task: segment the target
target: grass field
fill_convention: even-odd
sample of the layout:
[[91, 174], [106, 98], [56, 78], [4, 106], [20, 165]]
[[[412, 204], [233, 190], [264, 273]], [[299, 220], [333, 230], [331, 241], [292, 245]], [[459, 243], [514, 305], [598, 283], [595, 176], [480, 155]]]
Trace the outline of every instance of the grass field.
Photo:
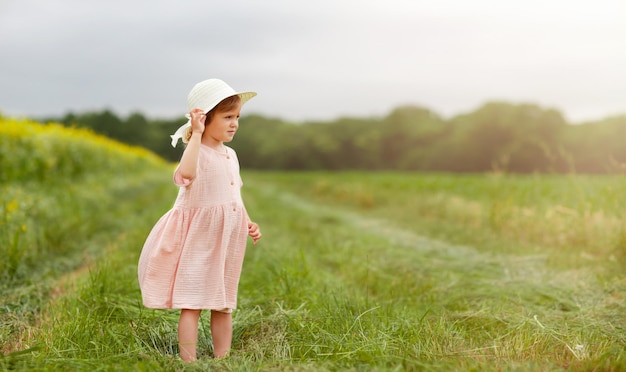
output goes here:
[[233, 354], [225, 360], [212, 360], [208, 316], [202, 316], [199, 345], [200, 362], [184, 366], [177, 357], [177, 312], [143, 309], [136, 279], [136, 264], [142, 244], [153, 223], [170, 207], [177, 191], [171, 182], [172, 165], [149, 161], [138, 167], [123, 160], [131, 150], [117, 149], [107, 158], [117, 166], [94, 173], [93, 169], [70, 184], [35, 179], [3, 180], [2, 209], [2, 254], [14, 263], [5, 266], [0, 315], [1, 369], [40, 370], [402, 370], [515, 371], [590, 370], [617, 371], [626, 369], [626, 217], [625, 177], [412, 174], [351, 172], [331, 173], [244, 172], [244, 197], [250, 214], [261, 225], [264, 237], [257, 247], [249, 246], [240, 287], [239, 307], [234, 314]]

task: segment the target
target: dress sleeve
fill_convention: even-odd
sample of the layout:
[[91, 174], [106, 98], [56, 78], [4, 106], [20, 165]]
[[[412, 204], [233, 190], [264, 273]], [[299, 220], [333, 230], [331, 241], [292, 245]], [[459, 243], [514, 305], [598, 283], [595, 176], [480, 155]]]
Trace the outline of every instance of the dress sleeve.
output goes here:
[[174, 172], [173, 178], [174, 180], [174, 184], [181, 187], [185, 186], [189, 186], [193, 181], [193, 179], [191, 178], [186, 178], [181, 175], [179, 171], [179, 166], [177, 166]]

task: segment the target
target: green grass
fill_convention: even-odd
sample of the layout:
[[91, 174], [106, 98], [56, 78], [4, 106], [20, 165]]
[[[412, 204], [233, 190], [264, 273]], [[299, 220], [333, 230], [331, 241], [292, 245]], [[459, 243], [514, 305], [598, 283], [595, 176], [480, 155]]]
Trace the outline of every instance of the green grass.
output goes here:
[[[225, 360], [212, 360], [208, 313], [201, 317], [198, 362], [187, 366], [178, 360], [176, 332], [178, 312], [143, 309], [136, 277], [137, 259], [151, 225], [172, 205], [176, 191], [171, 182], [171, 165], [158, 164], [143, 172], [135, 170], [117, 178], [106, 172], [80, 177], [75, 185], [40, 182], [13, 184], [4, 208], [15, 200], [21, 200], [4, 224], [21, 233], [20, 249], [36, 248], [32, 261], [17, 257], [11, 284], [3, 286], [0, 334], [4, 343], [0, 366], [3, 370], [311, 370], [472, 370], [481, 371], [622, 370], [626, 368], [626, 280], [624, 272], [626, 254], [624, 177], [467, 175], [345, 172], [325, 173], [244, 172], [244, 197], [250, 214], [261, 225], [264, 237], [256, 247], [249, 245], [240, 286], [239, 307], [234, 314], [233, 354]], [[26, 194], [31, 198], [36, 214], [25, 213]], [[67, 187], [74, 187], [71, 198], [62, 194]], [[31, 228], [42, 218], [44, 222], [39, 229]]]
[[[260, 174], [256, 175], [258, 190], [265, 190], [269, 205], [257, 205], [257, 211], [273, 210], [265, 225], [275, 226], [281, 214], [287, 214], [287, 223], [280, 224], [279, 231], [264, 233], [294, 239], [278, 243], [279, 255], [268, 261], [287, 266], [270, 282], [284, 283], [285, 291], [276, 297], [283, 299], [292, 298], [289, 308], [296, 308], [304, 298], [307, 305], [303, 309], [319, 315], [313, 324], [324, 323], [330, 317], [336, 322], [344, 316], [354, 322], [358, 314], [366, 314], [374, 333], [357, 331], [352, 337], [342, 338], [345, 348], [328, 340], [321, 345], [331, 347], [334, 365], [346, 368], [364, 363], [386, 368], [419, 368], [424, 365], [443, 369], [492, 368], [550, 369], [568, 366], [581, 368], [608, 367], [618, 370], [624, 366], [625, 345], [623, 311], [624, 287], [623, 264], [623, 230], [606, 228], [601, 238], [615, 245], [607, 247], [540, 246], [534, 241], [517, 242], [515, 236], [492, 228], [489, 221], [474, 221], [471, 233], [465, 232], [468, 217], [478, 207], [470, 203], [471, 211], [458, 210], [456, 214], [433, 211], [426, 218], [415, 211], [427, 210], [419, 204], [432, 204], [428, 194], [447, 192], [449, 202], [461, 197], [470, 198], [465, 187], [452, 185], [455, 176], [391, 174]], [[459, 185], [473, 184], [477, 205], [488, 209], [493, 188], [489, 177], [457, 177]], [[574, 179], [512, 177], [499, 180], [505, 187], [517, 183], [548, 190], [570, 184]], [[624, 178], [590, 179], [581, 176], [577, 181], [590, 188], [597, 186], [600, 190], [624, 187]], [[617, 218], [623, 195], [597, 195], [599, 199], [614, 197], [614, 203], [604, 212]], [[550, 205], [548, 197], [520, 200], [526, 208]], [[313, 334], [345, 335], [350, 322], [346, 321], [343, 328], [337, 325]], [[553, 226], [539, 219], [533, 228], [549, 233]], [[425, 237], [440, 235], [442, 230], [458, 234], [462, 237], [451, 235], [447, 241]], [[584, 249], [598, 257], [570, 260], [569, 255], [579, 255]], [[372, 347], [362, 355], [355, 339]], [[553, 265], [559, 256], [572, 265]], [[357, 306], [350, 311], [344, 308], [345, 303]], [[467, 240], [484, 244], [460, 245]], [[437, 226], [446, 222], [450, 225], [444, 230]], [[316, 360], [329, 354], [315, 353]], [[418, 195], [410, 195], [417, 189], [425, 190]], [[440, 209], [448, 205], [440, 198]], [[581, 260], [592, 260], [585, 268]], [[256, 276], [251, 282], [259, 283], [261, 278]], [[391, 330], [402, 330], [400, 337]], [[554, 189], [546, 195], [559, 194]]]
[[[111, 246], [124, 239], [129, 230], [147, 224], [146, 215], [151, 216], [163, 209], [153, 199], [164, 190], [163, 173], [172, 167], [144, 150], [126, 146], [84, 130], [63, 128], [57, 125], [41, 125], [27, 121], [0, 118], [0, 162], [2, 169], [0, 176], [0, 319], [0, 343], [4, 356], [30, 348], [30, 341], [45, 315], [42, 308], [64, 293], [63, 285], [80, 277], [80, 273], [106, 255]], [[152, 185], [146, 190], [146, 183]], [[170, 183], [169, 190], [175, 189]]]

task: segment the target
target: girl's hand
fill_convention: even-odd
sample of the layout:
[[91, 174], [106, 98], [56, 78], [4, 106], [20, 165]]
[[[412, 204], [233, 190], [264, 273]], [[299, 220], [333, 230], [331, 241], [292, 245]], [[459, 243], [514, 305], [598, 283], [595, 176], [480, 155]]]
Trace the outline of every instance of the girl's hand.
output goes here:
[[196, 108], [194, 108], [190, 113], [191, 119], [192, 131], [201, 134], [204, 132], [205, 126], [206, 116], [202, 109]]
[[255, 245], [262, 236], [258, 224], [257, 224], [253, 222], [248, 222], [248, 234], [253, 240], [253, 244]]

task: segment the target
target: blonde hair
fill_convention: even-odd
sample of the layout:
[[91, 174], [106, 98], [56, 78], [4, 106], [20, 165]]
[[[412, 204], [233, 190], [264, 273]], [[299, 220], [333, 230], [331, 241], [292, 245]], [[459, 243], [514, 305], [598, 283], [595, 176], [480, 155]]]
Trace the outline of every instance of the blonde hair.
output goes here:
[[[241, 99], [238, 95], [234, 95], [226, 98], [218, 103], [215, 107], [206, 113], [205, 125], [208, 125], [212, 120], [215, 114], [219, 112], [225, 112], [235, 108], [236, 107], [241, 104]], [[184, 143], [188, 143], [191, 138], [193, 130], [190, 125], [183, 134], [182, 138]]]

